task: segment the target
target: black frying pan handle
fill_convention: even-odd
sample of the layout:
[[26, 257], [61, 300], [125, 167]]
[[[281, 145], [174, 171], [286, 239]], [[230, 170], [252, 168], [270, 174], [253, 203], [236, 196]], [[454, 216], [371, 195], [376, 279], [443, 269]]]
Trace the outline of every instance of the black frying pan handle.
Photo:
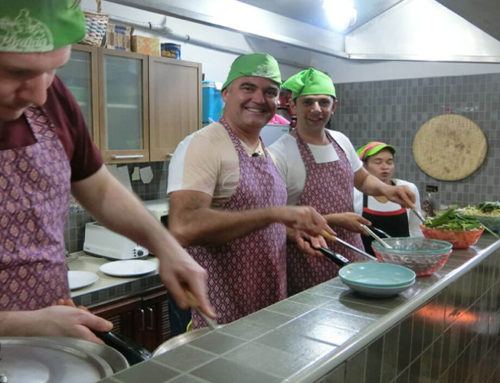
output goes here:
[[103, 341], [107, 345], [114, 348], [122, 354], [126, 358], [130, 365], [133, 365], [146, 360], [150, 359], [152, 355], [150, 351], [146, 349], [133, 340], [123, 335], [110, 332], [103, 332], [93, 331], [95, 335]]
[[[314, 249], [319, 251], [324, 255], [331, 261], [338, 265], [339, 267], [343, 267], [349, 263], [349, 260], [341, 255], [327, 248], [323, 247], [313, 247]], [[304, 240], [312, 245], [311, 241], [307, 238], [303, 238]]]

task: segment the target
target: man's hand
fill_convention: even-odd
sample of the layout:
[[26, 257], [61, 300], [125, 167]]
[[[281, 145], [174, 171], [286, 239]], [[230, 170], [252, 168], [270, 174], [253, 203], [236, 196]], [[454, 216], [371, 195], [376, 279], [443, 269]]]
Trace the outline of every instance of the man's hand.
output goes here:
[[393, 202], [397, 203], [406, 208], [415, 209], [415, 204], [416, 198], [413, 192], [406, 186], [393, 186], [387, 185], [387, 187], [383, 189], [384, 196]]
[[280, 207], [272, 208], [277, 216], [276, 221], [284, 224], [289, 228], [299, 231], [302, 231], [313, 237], [319, 236], [324, 230], [332, 235], [335, 234], [328, 224], [325, 218], [313, 208], [308, 206], [286, 206], [284, 207]]
[[186, 290], [192, 294], [198, 304], [198, 308], [205, 314], [214, 319], [216, 315], [208, 299], [207, 288], [207, 272], [179, 245], [177, 245], [167, 251], [156, 252], [155, 255], [160, 260], [159, 267], [159, 273], [162, 280], [167, 289], [181, 308], [185, 309], [189, 307], [192, 300], [186, 294]]
[[79, 308], [62, 305], [56, 305], [47, 307], [42, 309], [30, 311], [22, 311], [2, 312], [1, 317], [2, 323], [0, 327], [0, 334], [14, 336], [62, 336], [79, 338], [100, 343], [104, 343], [93, 334], [92, 330], [104, 332], [110, 331], [114, 327], [112, 323], [89, 312]]
[[317, 248], [322, 247], [329, 248], [323, 236], [311, 236], [304, 232], [295, 230], [293, 234], [293, 237], [299, 248], [301, 250], [307, 254], [317, 256], [324, 256]]
[[363, 224], [369, 226], [371, 225], [371, 222], [367, 219], [358, 214], [351, 212], [346, 212], [342, 213], [336, 213], [325, 215], [325, 216], [330, 226], [337, 226], [356, 233], [364, 233], [360, 225]]

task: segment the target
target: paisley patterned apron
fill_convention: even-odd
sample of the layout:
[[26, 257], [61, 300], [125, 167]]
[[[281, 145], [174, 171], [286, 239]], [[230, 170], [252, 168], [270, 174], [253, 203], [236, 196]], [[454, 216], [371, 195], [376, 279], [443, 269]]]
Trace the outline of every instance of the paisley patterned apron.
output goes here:
[[[306, 169], [306, 179], [303, 191], [300, 196], [297, 205], [306, 205], [314, 207], [321, 215], [332, 213], [353, 212], [353, 193], [354, 175], [350, 164], [345, 153], [328, 132], [324, 132], [333, 146], [339, 158], [336, 162], [316, 163], [313, 155], [308, 145], [297, 135], [297, 142], [300, 154]], [[288, 241], [287, 246], [287, 270], [288, 296], [292, 295], [337, 276], [339, 267], [324, 257], [314, 256], [303, 253], [294, 242]], [[334, 227], [338, 237], [363, 250], [363, 244], [359, 235], [343, 228]], [[357, 259], [357, 254], [333, 241], [326, 241], [329, 248], [345, 256], [351, 261]]]
[[[208, 271], [208, 293], [210, 301], [216, 310], [218, 323], [228, 323], [261, 309], [286, 297], [286, 227], [281, 224], [271, 224], [270, 226], [229, 242], [221, 246], [191, 247], [187, 250], [200, 265]], [[228, 133], [239, 156], [240, 176], [239, 183], [233, 195], [224, 205], [224, 210], [237, 211], [286, 205], [286, 188], [264, 145], [265, 157], [249, 157], [243, 147], [239, 139], [223, 119], [220, 120]], [[197, 312], [192, 311], [193, 329], [203, 326], [204, 322]]]
[[68, 298], [70, 294], [68, 285], [63, 233], [69, 202], [71, 168], [65, 150], [43, 108], [28, 108], [24, 114], [37, 142], [30, 146], [0, 151], [0, 310], [34, 310], [54, 304], [58, 298]]

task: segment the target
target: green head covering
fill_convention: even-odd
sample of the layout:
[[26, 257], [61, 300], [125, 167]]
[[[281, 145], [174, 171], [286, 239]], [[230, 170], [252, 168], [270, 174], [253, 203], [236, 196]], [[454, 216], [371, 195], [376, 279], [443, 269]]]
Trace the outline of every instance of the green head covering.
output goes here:
[[292, 99], [295, 99], [300, 96], [307, 95], [329, 95], [336, 98], [336, 94], [334, 85], [330, 77], [326, 74], [313, 68], [309, 68], [298, 73], [292, 76], [283, 83], [282, 87], [292, 91]]
[[85, 19], [82, 11], [76, 0], [0, 0], [0, 52], [23, 52], [27, 53], [38, 52], [48, 52], [82, 40], [85, 35]]
[[369, 157], [374, 155], [384, 149], [388, 149], [394, 154], [396, 151], [395, 147], [391, 145], [389, 145], [383, 142], [380, 142], [372, 141], [358, 149], [357, 153], [359, 157], [362, 161], [366, 161]]
[[233, 81], [238, 78], [250, 76], [263, 77], [271, 80], [279, 84], [281, 83], [281, 76], [278, 64], [274, 57], [268, 54], [262, 53], [256, 53], [252, 54], [242, 55], [235, 59], [231, 66], [227, 79], [223, 85], [222, 89], [224, 89]]

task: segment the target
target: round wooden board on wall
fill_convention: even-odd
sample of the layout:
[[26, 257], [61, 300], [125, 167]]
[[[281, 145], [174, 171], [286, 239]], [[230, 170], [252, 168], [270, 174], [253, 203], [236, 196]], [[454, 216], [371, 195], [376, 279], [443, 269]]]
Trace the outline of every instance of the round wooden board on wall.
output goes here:
[[433, 118], [423, 124], [417, 132], [413, 144], [413, 154], [416, 162], [420, 169], [433, 178], [440, 180], [451, 181], [463, 179], [477, 170], [483, 164], [487, 150], [487, 142], [484, 134], [477, 124], [465, 117], [454, 114], [445, 114]]

